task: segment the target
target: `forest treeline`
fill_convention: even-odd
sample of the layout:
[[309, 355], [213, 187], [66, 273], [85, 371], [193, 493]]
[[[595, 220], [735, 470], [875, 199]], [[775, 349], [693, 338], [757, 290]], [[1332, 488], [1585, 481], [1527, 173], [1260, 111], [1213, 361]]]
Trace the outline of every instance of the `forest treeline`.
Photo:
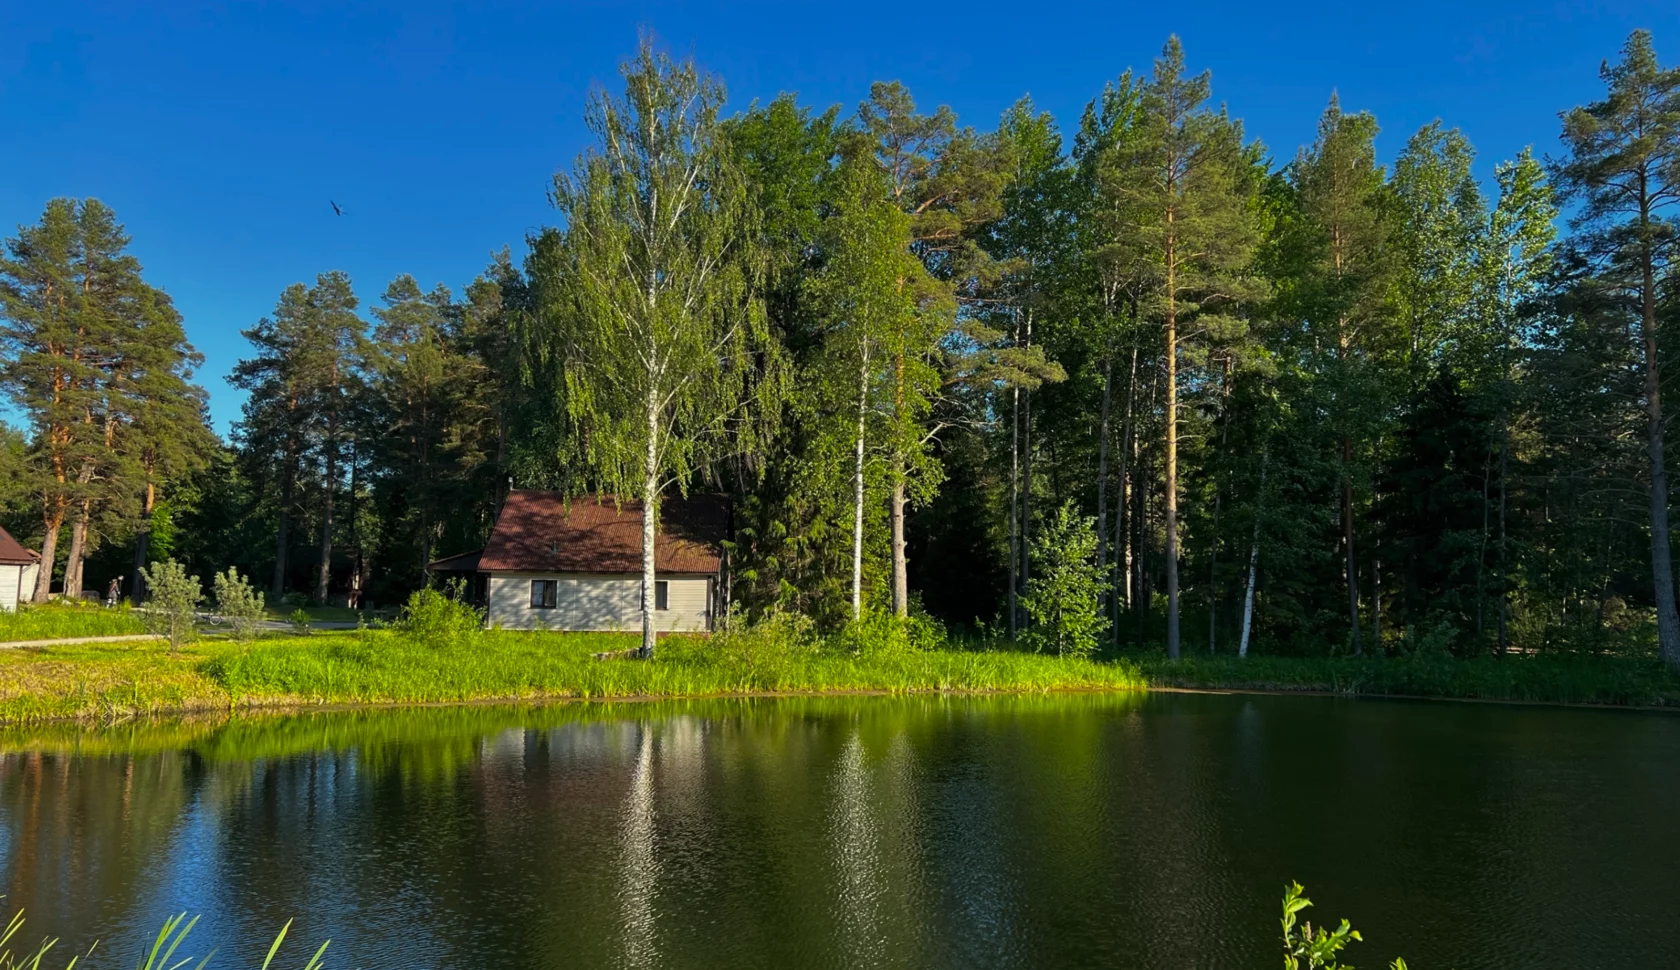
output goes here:
[[207, 574], [230, 564], [300, 597], [390, 604], [425, 581], [425, 562], [482, 545], [508, 487], [609, 490], [628, 496], [721, 490], [735, 497], [729, 595], [747, 615], [794, 610], [832, 627], [866, 611], [912, 611], [1015, 635], [1029, 621], [1020, 598], [1060, 553], [1085, 560], [1103, 640], [1194, 651], [1308, 654], [1412, 651], [1656, 650], [1680, 665], [1661, 361], [1680, 317], [1674, 212], [1680, 205], [1680, 71], [1663, 67], [1641, 31], [1602, 69], [1602, 98], [1562, 112], [1552, 152], [1524, 151], [1478, 182], [1474, 147], [1444, 121], [1411, 133], [1390, 165], [1377, 157], [1378, 120], [1329, 100], [1312, 144], [1282, 158], [1246, 132], [1172, 38], [1148, 72], [1120, 74], [1068, 125], [1023, 99], [984, 129], [918, 106], [900, 83], [876, 83], [855, 111], [813, 109], [789, 94], [727, 114], [721, 81], [646, 46], [625, 65], [622, 90], [596, 92], [585, 117], [598, 142], [553, 182], [556, 226], [531, 235], [523, 262], [503, 251], [459, 293], [400, 276], [367, 305], [337, 271], [285, 289], [230, 379], [249, 396], [229, 442], [209, 434], [195, 356], [166, 295], [144, 282], [114, 216], [97, 202], [59, 200], [8, 244], [0, 270], [6, 386], [27, 428], [7, 433], [3, 455], [9, 527], [44, 547], [66, 589], [84, 588], [170, 555]]

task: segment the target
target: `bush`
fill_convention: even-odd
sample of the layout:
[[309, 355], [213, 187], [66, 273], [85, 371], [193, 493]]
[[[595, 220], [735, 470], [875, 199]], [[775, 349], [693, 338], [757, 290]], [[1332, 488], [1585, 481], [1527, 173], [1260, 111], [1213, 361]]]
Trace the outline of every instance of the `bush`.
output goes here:
[[752, 624], [733, 624], [727, 629], [695, 643], [685, 652], [679, 652], [678, 657], [701, 661], [716, 660], [752, 670], [792, 655], [814, 652], [819, 645], [813, 619], [800, 613], [773, 611]]
[[1092, 653], [1109, 622], [1099, 609], [1103, 578], [1095, 562], [1097, 539], [1092, 518], [1078, 514], [1071, 502], [1064, 503], [1033, 539], [1031, 553], [1035, 569], [1021, 603], [1035, 625], [1026, 636], [1035, 649], [1053, 648], [1058, 655], [1084, 656]]
[[447, 645], [471, 642], [481, 632], [484, 620], [484, 613], [461, 600], [461, 588], [457, 585], [450, 588], [448, 593], [429, 587], [417, 591], [411, 595], [395, 624], [396, 628], [413, 636], [420, 641], [433, 645]]
[[846, 625], [835, 638], [835, 644], [839, 649], [865, 655], [937, 650], [947, 646], [947, 634], [939, 620], [917, 610], [902, 618], [886, 613], [871, 613]]
[[[297, 607], [288, 617], [288, 621], [291, 625], [293, 634], [299, 636], [308, 636], [312, 631], [312, 618], [305, 608]], [[286, 602], [283, 597], [282, 602]]]
[[248, 581], [239, 575], [235, 568], [230, 566], [224, 573], [216, 574], [213, 579], [214, 594], [218, 613], [232, 623], [235, 638], [243, 640], [249, 639], [254, 635], [257, 623], [265, 617], [264, 593], [254, 589]]
[[177, 649], [195, 635], [195, 612], [204, 598], [202, 584], [198, 576], [187, 574], [184, 566], [170, 558], [141, 569], [140, 574], [148, 591], [147, 616], [151, 618], [154, 628], [168, 637], [172, 649]]

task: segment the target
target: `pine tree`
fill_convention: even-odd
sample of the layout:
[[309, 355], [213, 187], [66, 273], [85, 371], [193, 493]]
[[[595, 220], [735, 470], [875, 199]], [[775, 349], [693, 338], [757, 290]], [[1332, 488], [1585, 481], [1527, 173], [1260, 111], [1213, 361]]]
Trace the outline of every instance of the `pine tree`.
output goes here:
[[1648, 31], [1631, 34], [1616, 65], [1606, 62], [1599, 73], [1607, 88], [1605, 99], [1563, 113], [1562, 139], [1569, 155], [1555, 174], [1566, 199], [1580, 205], [1571, 223], [1577, 231], [1576, 243], [1599, 267], [1601, 278], [1627, 294], [1640, 343], [1649, 479], [1651, 565], [1661, 653], [1671, 667], [1680, 668], [1680, 613], [1677, 609], [1670, 540], [1668, 475], [1666, 466], [1658, 317], [1659, 287], [1675, 256], [1677, 234], [1670, 214], [1680, 205], [1680, 69], [1662, 67], [1656, 55]]
[[1179, 616], [1179, 474], [1181, 353], [1202, 343], [1228, 341], [1244, 328], [1241, 307], [1260, 298], [1265, 291], [1249, 267], [1257, 238], [1254, 220], [1252, 165], [1245, 156], [1241, 128], [1224, 114], [1207, 108], [1212, 86], [1209, 73], [1186, 78], [1182, 47], [1175, 36], [1168, 41], [1143, 92], [1138, 137], [1119, 152], [1109, 178], [1122, 210], [1133, 214], [1125, 228], [1125, 267], [1147, 282], [1145, 312], [1160, 322], [1163, 334], [1165, 565], [1168, 603], [1167, 648], [1170, 658], [1180, 653]]
[[1375, 432], [1372, 424], [1384, 409], [1380, 384], [1372, 380], [1388, 342], [1392, 278], [1384, 171], [1375, 161], [1376, 121], [1368, 113], [1345, 114], [1334, 96], [1321, 118], [1315, 145], [1301, 152], [1290, 169], [1296, 210], [1284, 229], [1295, 265], [1277, 303], [1286, 314], [1306, 322], [1314, 354], [1320, 346], [1333, 347], [1333, 355], [1321, 363], [1331, 393], [1325, 407], [1339, 427], [1339, 496], [1349, 637], [1355, 655], [1362, 652], [1355, 488], [1361, 465], [1355, 462]]

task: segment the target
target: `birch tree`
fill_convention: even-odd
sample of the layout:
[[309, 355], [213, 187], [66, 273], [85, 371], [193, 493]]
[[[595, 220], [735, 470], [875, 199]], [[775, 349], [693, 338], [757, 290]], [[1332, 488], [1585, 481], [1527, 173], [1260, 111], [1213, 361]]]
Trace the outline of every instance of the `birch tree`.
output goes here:
[[655, 646], [655, 557], [660, 499], [667, 486], [686, 490], [695, 473], [727, 449], [749, 447], [774, 413], [781, 391], [779, 357], [755, 290], [760, 258], [753, 245], [756, 212], [720, 130], [718, 116], [725, 94], [721, 82], [687, 62], [677, 63], [644, 41], [636, 57], [623, 66], [623, 95], [595, 92], [584, 117], [598, 143], [579, 157], [571, 173], [556, 176], [551, 200], [562, 215], [564, 239], [545, 299], [548, 362], [561, 368], [562, 413], [578, 434], [563, 437], [579, 467], [598, 483], [642, 502], [642, 655], [651, 660]]

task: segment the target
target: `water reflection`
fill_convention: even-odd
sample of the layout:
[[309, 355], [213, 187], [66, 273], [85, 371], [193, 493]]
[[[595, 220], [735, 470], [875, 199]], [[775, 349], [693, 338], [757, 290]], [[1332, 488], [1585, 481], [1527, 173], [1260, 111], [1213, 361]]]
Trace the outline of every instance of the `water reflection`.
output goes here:
[[1616, 959], [1647, 965], [1680, 965], [1680, 828], [1680, 718], [1645, 714], [1304, 698], [1127, 696], [865, 699], [435, 709], [171, 723], [87, 733], [63, 726], [0, 734], [0, 889], [69, 951], [103, 937], [115, 964], [129, 960], [167, 912], [204, 912], [196, 953], [219, 947], [221, 966], [255, 965], [277, 926], [294, 915], [296, 940], [333, 939], [334, 966], [663, 967], [1252, 967], [1274, 958], [1275, 900], [1285, 879], [1307, 881], [1326, 917], [1349, 915], [1372, 941], [1358, 957], [1378, 965], [1401, 951], [1417, 965], [1572, 967]]

